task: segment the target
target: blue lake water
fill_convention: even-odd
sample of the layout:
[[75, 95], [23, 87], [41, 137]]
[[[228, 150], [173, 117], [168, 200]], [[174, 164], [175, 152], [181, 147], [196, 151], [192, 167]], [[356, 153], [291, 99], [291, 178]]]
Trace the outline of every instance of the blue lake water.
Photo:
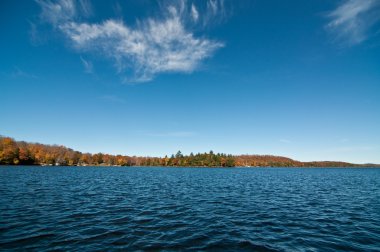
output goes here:
[[26, 250], [31, 251], [79, 251], [156, 250], [175, 251], [193, 250], [224, 251], [380, 251], [380, 169], [364, 169], [238, 168], [139, 168], [117, 167], [110, 168], [94, 167], [0, 167], [0, 249], [10, 251]]

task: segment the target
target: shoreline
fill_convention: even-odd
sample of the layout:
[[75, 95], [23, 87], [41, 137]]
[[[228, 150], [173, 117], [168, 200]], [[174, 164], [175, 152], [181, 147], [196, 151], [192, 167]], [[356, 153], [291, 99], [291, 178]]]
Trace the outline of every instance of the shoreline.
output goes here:
[[222, 166], [145, 166], [147, 165], [135, 166], [107, 165], [45, 165], [35, 164], [17, 165], [9, 164], [11, 165], [5, 164], [0, 164], [0, 167], [52, 167], [56, 168], [61, 167], [68, 167], [72, 168], [77, 167], [82, 167], [95, 168], [93, 167], [102, 168], [212, 168], [216, 169], [225, 168], [232, 169], [236, 168], [243, 169], [251, 169], [270, 168], [277, 169], [286, 168], [303, 169], [301, 168], [312, 169], [318, 168], [327, 169], [337, 169], [341, 168], [345, 169], [349, 168], [350, 169], [361, 169], [365, 168], [372, 169], [380, 168], [380, 165], [374, 165], [366, 166], [368, 165], [358, 166], [254, 166], [234, 166], [230, 167]]
[[217, 153], [213, 151], [184, 154], [180, 151], [174, 154], [157, 157], [147, 156], [105, 154], [101, 152], [97, 153], [85, 153], [60, 145], [50, 145], [20, 141], [17, 141], [12, 138], [0, 136], [0, 165], [9, 165], [56, 166], [99, 166], [110, 167], [114, 166], [141, 167], [240, 167], [253, 168], [260, 167], [264, 168], [271, 167], [281, 167], [308, 168], [329, 167], [333, 168], [344, 167], [354, 167], [358, 168], [369, 167], [380, 167], [380, 164], [369, 163], [355, 163], [340, 161], [315, 161], [303, 162], [288, 157], [271, 155], [245, 154], [235, 154]]

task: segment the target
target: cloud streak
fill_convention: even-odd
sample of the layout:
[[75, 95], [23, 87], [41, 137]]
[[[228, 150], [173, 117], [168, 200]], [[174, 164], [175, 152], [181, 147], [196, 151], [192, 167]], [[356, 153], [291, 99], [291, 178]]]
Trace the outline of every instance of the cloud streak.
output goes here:
[[197, 22], [199, 18], [199, 13], [195, 5], [193, 3], [191, 6], [191, 15], [194, 22]]
[[82, 57], [80, 57], [80, 59], [83, 65], [85, 73], [89, 73], [89, 74], [93, 73], [93, 65], [91, 61], [87, 60]]
[[380, 19], [380, 1], [376, 0], [346, 0], [334, 10], [330, 12], [327, 16], [330, 20], [326, 27], [335, 37], [339, 41], [346, 43], [349, 45], [354, 45], [359, 44], [366, 40], [369, 36], [369, 32], [374, 25], [377, 24]]
[[11, 77], [16, 78], [20, 78], [37, 79], [38, 77], [36, 75], [29, 73], [26, 72], [17, 67], [14, 67], [14, 71], [11, 73]]
[[68, 22], [74, 18], [77, 14], [77, 8], [75, 4], [72, 0], [61, 0], [56, 2], [40, 0], [35, 1], [40, 5], [41, 9], [41, 13], [40, 15], [41, 19], [52, 24], [53, 26], [57, 26], [62, 23], [67, 22]]
[[[110, 19], [97, 23], [92, 23], [80, 21], [82, 17], [93, 13], [88, 1], [81, 1], [78, 5], [72, 0], [61, 0], [56, 2], [37, 0], [41, 8], [41, 18], [52, 25], [55, 29], [63, 34], [77, 51], [81, 53], [99, 53], [112, 60], [119, 73], [127, 75], [127, 80], [139, 82], [150, 81], [158, 74], [175, 72], [190, 73], [197, 69], [203, 60], [212, 56], [216, 50], [224, 46], [222, 42], [195, 36], [187, 24], [189, 17], [195, 22], [199, 22], [200, 16], [199, 12], [193, 2], [190, 6], [187, 1], [181, 1], [165, 7], [164, 13], [161, 18], [148, 18], [137, 22], [134, 26], [128, 25], [120, 20]], [[213, 16], [220, 12], [223, 5], [217, 0], [210, 0], [208, 10]], [[87, 70], [86, 61], [81, 60]]]

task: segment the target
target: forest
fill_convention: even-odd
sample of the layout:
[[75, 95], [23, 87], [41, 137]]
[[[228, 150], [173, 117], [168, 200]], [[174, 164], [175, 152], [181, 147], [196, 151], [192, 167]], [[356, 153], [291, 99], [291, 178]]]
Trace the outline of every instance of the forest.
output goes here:
[[23, 141], [15, 141], [13, 138], [0, 136], [0, 165], [30, 165], [53, 166], [150, 166], [195, 167], [368, 167], [379, 166], [372, 164], [355, 164], [343, 162], [328, 161], [304, 162], [297, 161], [286, 157], [267, 155], [233, 155], [210, 152], [184, 155], [179, 151], [175, 154], [163, 157], [145, 157], [118, 155], [113, 155], [101, 153], [92, 154], [79, 152], [64, 146], [35, 143], [30, 143]]

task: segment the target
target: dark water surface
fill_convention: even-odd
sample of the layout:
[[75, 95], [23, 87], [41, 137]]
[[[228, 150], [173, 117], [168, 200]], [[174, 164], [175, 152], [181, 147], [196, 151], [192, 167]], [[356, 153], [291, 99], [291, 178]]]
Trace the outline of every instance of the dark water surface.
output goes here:
[[318, 169], [256, 168], [252, 169], [236, 168], [227, 169], [191, 168], [149, 168], [53, 167], [0, 167], [0, 249], [8, 251], [32, 250], [39, 251], [64, 251], [163, 250], [168, 251], [199, 250], [226, 251], [380, 251], [380, 169]]

